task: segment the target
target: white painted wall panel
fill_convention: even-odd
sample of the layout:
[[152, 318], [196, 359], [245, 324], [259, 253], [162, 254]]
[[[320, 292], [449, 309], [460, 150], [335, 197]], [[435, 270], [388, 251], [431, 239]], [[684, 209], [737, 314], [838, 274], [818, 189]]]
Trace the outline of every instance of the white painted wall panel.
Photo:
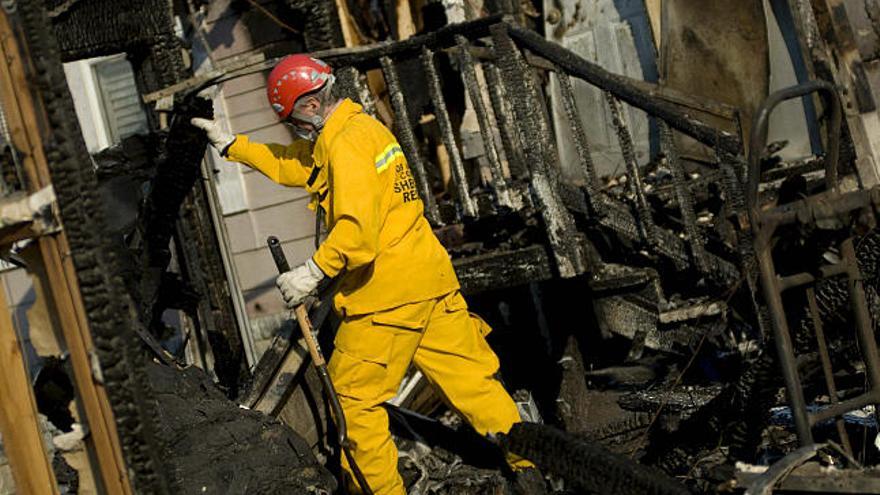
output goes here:
[[[785, 140], [788, 144], [779, 155], [784, 159], [796, 159], [812, 155], [810, 132], [807, 123], [803, 100], [797, 99], [782, 103], [771, 115], [769, 124], [768, 143]], [[783, 33], [780, 27], [776, 17], [767, 0], [763, 3], [767, 20], [770, 70], [769, 93], [798, 84], [798, 79], [784, 37], [793, 37], [797, 35], [792, 31]]]
[[[656, 76], [653, 50], [650, 46], [651, 33], [648, 20], [641, 1], [601, 0], [545, 0], [545, 10], [558, 9], [561, 15], [558, 23], [545, 25], [548, 38], [612, 72], [639, 79], [654, 80]], [[624, 169], [622, 157], [616, 134], [611, 123], [610, 113], [601, 90], [574, 78], [573, 87], [578, 108], [591, 149], [597, 172], [600, 176], [618, 173]], [[569, 123], [564, 112], [557, 83], [554, 78], [549, 88], [563, 174], [570, 180], [584, 181], [572, 139]], [[649, 121], [646, 115], [631, 108], [625, 117], [632, 133], [639, 162], [644, 163], [648, 160], [651, 146]]]

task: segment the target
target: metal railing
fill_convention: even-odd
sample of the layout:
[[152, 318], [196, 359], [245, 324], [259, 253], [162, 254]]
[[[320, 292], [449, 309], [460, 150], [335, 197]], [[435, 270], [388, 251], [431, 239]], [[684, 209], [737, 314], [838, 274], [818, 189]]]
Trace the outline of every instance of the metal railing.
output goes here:
[[[749, 158], [748, 205], [750, 222], [755, 232], [755, 248], [759, 265], [763, 295], [772, 320], [773, 337], [800, 445], [813, 444], [812, 427], [822, 421], [837, 417], [836, 426], [843, 446], [851, 455], [852, 451], [841, 415], [880, 401], [880, 359], [863, 281], [854, 245], [854, 224], [849, 223], [859, 213], [874, 215], [880, 202], [878, 189], [841, 192], [838, 183], [838, 165], [842, 112], [838, 94], [835, 86], [823, 81], [814, 81], [777, 92], [770, 96], [756, 115], [751, 137]], [[830, 110], [825, 161], [825, 192], [767, 210], [760, 209], [758, 198], [761, 161], [767, 139], [769, 115], [781, 102], [814, 93], [824, 94]], [[868, 386], [866, 392], [841, 402], [835, 384], [835, 374], [816, 295], [815, 285], [822, 280], [845, 276], [848, 296]], [[806, 226], [829, 220], [841, 221], [841, 228], [846, 234], [838, 245], [841, 261], [816, 267], [804, 266], [804, 272], [780, 276], [777, 272], [772, 249], [780, 228], [793, 225]], [[782, 293], [798, 288], [805, 289], [808, 315], [813, 328], [820, 361], [831, 405], [816, 412], [808, 410]]]

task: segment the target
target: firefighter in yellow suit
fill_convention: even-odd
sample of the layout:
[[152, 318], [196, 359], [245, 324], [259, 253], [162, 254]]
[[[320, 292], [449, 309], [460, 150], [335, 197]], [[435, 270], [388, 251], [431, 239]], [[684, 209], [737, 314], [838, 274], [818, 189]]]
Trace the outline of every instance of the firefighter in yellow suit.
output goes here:
[[[211, 143], [230, 159], [253, 167], [278, 184], [305, 188], [313, 196], [312, 207], [326, 211], [329, 234], [312, 258], [303, 265], [279, 276], [278, 284], [288, 306], [293, 307], [315, 290], [321, 278], [343, 276], [333, 303], [342, 320], [328, 367], [345, 414], [353, 456], [376, 495], [406, 493], [397, 468], [398, 453], [389, 432], [389, 419], [382, 404], [393, 397], [412, 362], [481, 435], [507, 432], [521, 418], [514, 402], [496, 377], [500, 363], [484, 338], [491, 328], [477, 316], [469, 313], [449, 257], [428, 224], [406, 158], [393, 134], [352, 100], [334, 97], [332, 72], [323, 62], [303, 55], [291, 55], [278, 64], [268, 79], [269, 100], [276, 112], [303, 138], [288, 145], [254, 143], [245, 135], [229, 136], [210, 120], [194, 119], [193, 124], [206, 130]], [[510, 461], [514, 469], [531, 467], [527, 460]]]

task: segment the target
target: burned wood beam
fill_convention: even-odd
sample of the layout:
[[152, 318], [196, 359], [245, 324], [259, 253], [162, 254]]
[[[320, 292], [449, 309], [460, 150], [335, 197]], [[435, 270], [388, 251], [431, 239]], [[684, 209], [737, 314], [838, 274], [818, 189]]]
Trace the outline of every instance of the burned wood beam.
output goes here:
[[651, 209], [647, 202], [641, 175], [641, 171], [635, 155], [635, 148], [632, 136], [625, 116], [623, 107], [619, 100], [609, 93], [605, 92], [605, 97], [611, 112], [612, 122], [618, 137], [619, 144], [626, 166], [629, 178], [628, 185], [635, 198], [635, 207], [644, 243], [649, 246], [654, 246], [656, 241], [654, 232], [656, 228]]
[[498, 153], [493, 133], [494, 127], [491, 122], [482, 95], [481, 86], [478, 81], [473, 58], [468, 50], [469, 42], [464, 36], [456, 35], [457, 50], [461, 73], [470, 98], [470, 102], [477, 117], [483, 144], [483, 149], [489, 163], [489, 167], [492, 177], [492, 183], [498, 203], [504, 206], [511, 207], [512, 203]]
[[363, 74], [354, 67], [348, 66], [336, 70], [337, 84], [344, 88], [345, 93], [352, 99], [361, 104], [367, 114], [375, 118], [377, 115], [376, 105], [371, 92], [363, 80]]
[[552, 138], [532, 73], [512, 39], [507, 34], [507, 26], [499, 24], [492, 27], [492, 34], [496, 59], [504, 88], [512, 102], [525, 157], [530, 170], [531, 188], [542, 217], [559, 272], [564, 279], [583, 273], [587, 268], [582, 246], [578, 244], [574, 222], [560, 198], [561, 184], [559, 180], [558, 158], [553, 147], [549, 144]]
[[711, 147], [717, 147], [733, 155], [742, 154], [742, 141], [736, 136], [714, 128], [690, 116], [672, 104], [651, 97], [625, 77], [614, 74], [560, 46], [546, 40], [533, 31], [514, 25], [503, 25], [503, 29], [515, 40], [524, 47], [547, 59], [568, 73], [604, 90], [611, 93], [622, 101], [641, 109], [666, 121], [672, 127]]
[[[47, 267], [53, 273], [52, 294], [59, 312], [67, 315], [67, 324], [62, 325], [69, 350], [80, 397], [82, 418], [89, 423], [88, 441], [101, 468], [96, 474], [108, 491], [115, 493], [169, 493], [152, 435], [157, 414], [152, 396], [143, 379], [144, 353], [132, 327], [133, 303], [122, 282], [120, 262], [106, 233], [106, 223], [97, 194], [97, 179], [75, 115], [74, 105], [65, 78], [58, 45], [41, 2], [19, 2], [13, 14], [5, 10], [0, 15], [0, 29], [3, 33], [1, 78], [4, 98], [34, 98], [30, 103], [3, 104], [6, 111], [16, 107], [16, 113], [7, 113], [12, 128], [12, 116], [26, 109], [33, 113], [19, 125], [25, 132], [16, 134], [32, 143], [16, 147], [28, 151], [28, 160], [39, 160], [27, 167], [30, 187], [46, 187], [50, 181], [55, 190], [64, 230], [56, 236], [41, 238], [41, 253]], [[7, 91], [12, 87], [10, 73], [29, 85], [18, 91]], [[17, 44], [8, 21], [14, 22], [20, 37]], [[29, 57], [23, 65], [19, 57], [25, 53]]]
[[597, 211], [598, 204], [596, 200], [600, 186], [599, 181], [592, 158], [589, 142], [579, 114], [570, 77], [566, 74], [556, 71], [566, 116], [571, 127], [576, 149], [582, 170], [586, 178], [585, 188], [588, 203], [593, 211]]
[[500, 441], [505, 451], [515, 453], [533, 461], [545, 472], [551, 473], [565, 480], [566, 485], [585, 492], [627, 494], [684, 495], [691, 493], [686, 486], [662, 473], [641, 464], [624, 455], [611, 453], [595, 443], [542, 424], [532, 423], [517, 423], [507, 435], [500, 435]]
[[[617, 75], [634, 88], [645, 93], [645, 97], [654, 98], [702, 114], [706, 114], [727, 121], [732, 125], [736, 125], [740, 118], [738, 109], [729, 104], [694, 96], [674, 88], [621, 75]], [[549, 60], [532, 52], [526, 52], [525, 57], [527, 62], [534, 67], [549, 71], [560, 72], [559, 67]]]
[[740, 172], [746, 171], [748, 166], [736, 157], [723, 152], [717, 153], [720, 166], [721, 178], [718, 182], [724, 195], [727, 199], [724, 207], [726, 216], [736, 220], [737, 236], [736, 248], [739, 259], [739, 265], [742, 269], [742, 276], [745, 280], [748, 287], [756, 322], [762, 336], [769, 335], [771, 323], [765, 306], [759, 304], [757, 295], [760, 294], [758, 263], [754, 242], [754, 233], [748, 222], [747, 213], [745, 187]]
[[383, 72], [390, 95], [394, 113], [396, 132], [408, 163], [416, 177], [419, 192], [425, 206], [425, 215], [432, 225], [441, 225], [440, 216], [429, 182], [410, 121], [404, 95], [401, 89], [397, 71], [392, 60], [387, 57], [382, 57], [381, 62]]
[[308, 22], [303, 23], [301, 34], [307, 50], [313, 51], [346, 45], [346, 37], [342, 23], [348, 20], [340, 20], [340, 15], [344, 15], [344, 10], [338, 8], [339, 4], [331, 1], [311, 0], [284, 0], [280, 2], [276, 2], [284, 5], [290, 9], [290, 18], [308, 19]]
[[466, 294], [475, 294], [481, 292], [520, 285], [552, 279], [554, 275], [549, 256], [544, 247], [539, 245], [511, 251], [501, 251], [488, 254], [456, 259], [453, 263], [462, 288], [462, 292]]
[[497, 66], [493, 63], [484, 63], [483, 67], [489, 94], [505, 153], [511, 175], [516, 178], [527, 176], [528, 172], [522, 153], [522, 144], [513, 124], [509, 100], [505, 92]]
[[467, 217], [477, 217], [476, 207], [471, 197], [466, 175], [452, 125], [443, 95], [439, 77], [434, 59], [434, 52], [427, 47], [423, 47], [422, 56], [422, 62], [428, 84], [428, 90], [441, 133], [443, 142], [449, 156], [451, 164], [451, 174], [462, 210], [463, 215]]
[[157, 165], [157, 173], [143, 207], [141, 215], [139, 237], [131, 247], [137, 251], [141, 273], [138, 290], [138, 294], [142, 307], [144, 324], [149, 326], [153, 319], [153, 307], [158, 297], [161, 278], [171, 259], [170, 243], [181, 206], [193, 188], [201, 173], [199, 165], [207, 145], [207, 139], [203, 132], [189, 125], [189, 117], [200, 116], [209, 118], [213, 115], [212, 102], [199, 98], [186, 105], [178, 106], [177, 118], [171, 128], [166, 146], [165, 159]]
[[660, 122], [661, 143], [670, 169], [672, 173], [675, 193], [689, 246], [697, 269], [702, 273], [707, 272], [709, 267], [705, 258], [704, 237], [696, 223], [696, 215], [692, 193], [687, 186], [687, 176], [679, 157], [672, 133], [667, 124]]
[[422, 35], [409, 38], [405, 40], [351, 48], [332, 49], [312, 53], [317, 57], [335, 67], [354, 66], [361, 70], [367, 70], [381, 67], [380, 58], [385, 57], [394, 57], [418, 56], [422, 48], [426, 46], [431, 48], [452, 46], [456, 44], [455, 37], [459, 35], [472, 39], [488, 36], [490, 27], [501, 21], [502, 16], [494, 15], [468, 22], [448, 25], [435, 31]]
[[[51, 18], [51, 30], [57, 38], [63, 62], [107, 55], [111, 55], [156, 43], [158, 38], [164, 38], [163, 42], [170, 41], [167, 35], [175, 36], [168, 30], [173, 24], [173, 12], [170, 4], [164, 0], [142, 0], [119, 2], [100, 0], [78, 0], [62, 13]], [[58, 3], [40, 1], [41, 4]]]

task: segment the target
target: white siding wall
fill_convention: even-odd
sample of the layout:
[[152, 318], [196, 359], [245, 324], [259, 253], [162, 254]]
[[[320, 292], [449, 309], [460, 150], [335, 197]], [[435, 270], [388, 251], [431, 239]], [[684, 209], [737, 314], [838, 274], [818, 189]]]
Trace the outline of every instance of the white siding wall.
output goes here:
[[[266, 244], [266, 238], [271, 235], [279, 237], [292, 267], [304, 261], [313, 253], [314, 213], [307, 208], [308, 198], [304, 190], [280, 186], [248, 167], [227, 161], [215, 153], [212, 158], [217, 174], [217, 187], [225, 222], [230, 249], [249, 317], [256, 318], [274, 315], [284, 310], [283, 303], [274, 285], [277, 272]], [[247, 134], [255, 142], [291, 143], [293, 137], [284, 125], [280, 124], [266, 101], [265, 88], [265, 74], [253, 74], [225, 82], [215, 99], [215, 115], [232, 133]], [[214, 63], [221, 64], [226, 59], [277, 41], [287, 35], [271, 24], [262, 27], [266, 17], [250, 12], [239, 14], [230, 9], [228, 0], [212, 2], [206, 18], [206, 39], [211, 46]], [[265, 348], [267, 335], [255, 335], [258, 353]]]

